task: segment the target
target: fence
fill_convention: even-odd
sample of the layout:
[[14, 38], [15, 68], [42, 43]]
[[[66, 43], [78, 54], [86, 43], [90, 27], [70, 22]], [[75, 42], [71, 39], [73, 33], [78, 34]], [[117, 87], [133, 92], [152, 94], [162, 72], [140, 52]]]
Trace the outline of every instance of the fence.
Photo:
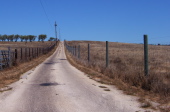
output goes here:
[[7, 50], [0, 50], [0, 70], [3, 70], [5, 68], [17, 65], [19, 63], [20, 63], [24, 62], [29, 61], [42, 55], [46, 54], [52, 50], [56, 46], [56, 42], [52, 44], [52, 45], [44, 47], [18, 47], [16, 48], [10, 47], [9, 46]]
[[149, 46], [147, 40], [147, 35], [144, 35], [144, 44], [133, 44], [125, 43], [109, 42], [111, 43], [106, 42], [82, 41], [70, 41], [65, 42], [65, 46], [68, 51], [74, 56], [78, 63], [90, 68], [91, 68], [112, 78], [116, 78], [120, 79], [124, 82], [128, 83], [133, 86], [142, 86], [140, 87], [146, 90], [151, 90], [156, 93], [161, 93], [162, 96], [170, 96], [170, 46], [150, 45]]
[[6, 51], [4, 50], [0, 50], [0, 70], [1, 70], [5, 67], [9, 67], [10, 63], [9, 64], [10, 56], [10, 50]]
[[[149, 72], [148, 67], [149, 69], [148, 64], [148, 39], [147, 35], [144, 35], [144, 54], [143, 52], [144, 56], [144, 67], [143, 65], [144, 69], [144, 73], [146, 77], [148, 74], [148, 70]], [[80, 45], [77, 46], [79, 47], [75, 46], [69, 46], [66, 42], [66, 40], [65, 42], [64, 40], [65, 46], [70, 53], [76, 57], [80, 59]], [[109, 44], [107, 40], [106, 42], [106, 43], [105, 47], [106, 45], [105, 49], [106, 47], [105, 53], [106, 51], [105, 58], [105, 64], [107, 68], [109, 65], [109, 49], [108, 51], [109, 47]], [[87, 59], [89, 63], [90, 61], [90, 45], [88, 42], [87, 55]], [[103, 49], [102, 51], [104, 51]]]

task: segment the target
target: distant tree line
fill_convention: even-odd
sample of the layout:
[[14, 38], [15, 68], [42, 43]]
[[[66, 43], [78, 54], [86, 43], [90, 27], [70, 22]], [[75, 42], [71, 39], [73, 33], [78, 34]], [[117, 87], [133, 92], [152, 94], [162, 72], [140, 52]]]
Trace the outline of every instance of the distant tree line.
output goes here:
[[53, 37], [49, 37], [51, 38], [47, 41], [57, 41], [57, 39]]
[[[32, 35], [17, 35], [19, 34], [15, 35], [8, 35], [4, 34], [6, 35], [0, 35], [0, 41], [16, 42], [19, 40], [22, 42], [26, 42], [29, 41], [30, 42], [35, 41], [35, 40], [37, 37], [38, 36]], [[44, 41], [47, 37], [47, 35], [43, 34], [39, 35], [38, 37], [38, 41], [40, 41], [44, 42]], [[53, 41], [56, 39], [52, 37], [49, 37], [51, 38], [47, 41]]]

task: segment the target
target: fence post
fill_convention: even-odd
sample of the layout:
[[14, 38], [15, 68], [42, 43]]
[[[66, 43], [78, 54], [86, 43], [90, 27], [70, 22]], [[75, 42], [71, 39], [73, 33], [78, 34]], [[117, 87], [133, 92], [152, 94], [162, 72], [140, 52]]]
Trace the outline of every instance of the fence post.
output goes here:
[[77, 49], [75, 45], [75, 57], [77, 57]]
[[27, 48], [25, 48], [25, 61], [27, 61]]
[[31, 52], [30, 54], [30, 47], [29, 50], [29, 59], [31, 59], [30, 56]]
[[33, 47], [32, 49], [32, 56], [30, 57], [34, 58], [33, 53]]
[[36, 59], [37, 55], [36, 48], [34, 48], [34, 56]]
[[40, 56], [42, 53], [42, 49], [40, 47]]
[[74, 48], [75, 47], [71, 46], [72, 50], [72, 55], [74, 55]]
[[144, 35], [144, 68], [145, 76], [148, 76], [148, 39], [147, 35]]
[[16, 62], [18, 55], [17, 57], [18, 53], [17, 55], [17, 49], [15, 49], [15, 60]]
[[37, 58], [38, 56], [38, 47], [37, 49]]
[[33, 58], [36, 58], [36, 51], [34, 47], [33, 50]]
[[8, 48], [8, 64], [10, 68], [11, 66], [11, 50], [9, 46]]
[[16, 48], [13, 54], [14, 54], [14, 60], [13, 64], [16, 65], [17, 63], [18, 53]]
[[74, 47], [70, 46], [72, 55], [73, 55], [73, 48]]
[[107, 68], [109, 63], [108, 50], [108, 41], [106, 41], [106, 66]]
[[78, 47], [78, 57], [80, 60], [80, 44]]
[[74, 46], [72, 46], [73, 50], [73, 55], [74, 57], [75, 49], [74, 51]]
[[90, 62], [90, 44], [88, 44], [88, 62]]
[[38, 49], [38, 56], [40, 56], [40, 51], [38, 47], [37, 51]]
[[22, 59], [22, 47], [21, 49], [21, 61]]
[[42, 52], [43, 52], [44, 55], [44, 47]]

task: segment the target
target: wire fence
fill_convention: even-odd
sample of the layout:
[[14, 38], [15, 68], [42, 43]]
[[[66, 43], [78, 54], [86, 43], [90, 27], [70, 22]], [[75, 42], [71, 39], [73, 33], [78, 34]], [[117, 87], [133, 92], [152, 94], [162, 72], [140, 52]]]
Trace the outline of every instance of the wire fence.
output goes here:
[[12, 66], [15, 66], [20, 63], [30, 61], [33, 59], [45, 54], [46, 54], [51, 51], [51, 50], [55, 48], [55, 46], [60, 42], [58, 41], [56, 42], [54, 42], [47, 46], [46, 45], [44, 46], [35, 47], [37, 46], [33, 47], [4, 47], [3, 50], [0, 50], [0, 70], [4, 70], [2, 69], [10, 67]]
[[[146, 48], [145, 49], [144, 44], [135, 44], [125, 43], [109, 42], [108, 45], [107, 44], [107, 42], [82, 41], [65, 41], [65, 46], [68, 51], [72, 54], [77, 61], [79, 63], [87, 67], [91, 68], [112, 78], [117, 78], [122, 79], [124, 83], [125, 82], [130, 83], [130, 85], [137, 86], [141, 86], [143, 89], [148, 90], [152, 90], [167, 96], [170, 96], [170, 46], [154, 45], [150, 45]], [[148, 55], [146, 56], [145, 51], [147, 51]], [[107, 47], [105, 46], [108, 46], [108, 50]]]
[[[85, 41], [87, 42], [79, 42], [76, 48], [75, 46], [76, 42], [65, 42], [65, 45], [69, 52], [74, 56], [80, 61], [89, 65], [89, 66], [91, 65], [95, 67], [106, 68], [107, 66], [109, 67], [108, 68], [112, 67], [114, 68], [121, 69], [126, 68], [122, 66], [127, 66], [130, 68], [133, 67], [136, 69], [143, 68], [139, 70], [142, 71], [144, 71], [144, 62], [143, 45], [126, 44], [116, 43], [108, 43], [108, 52], [106, 52], [106, 43], [104, 42], [91, 42]], [[107, 54], [108, 58], [107, 60], [106, 56]], [[106, 63], [108, 63], [108, 65], [107, 65]], [[79, 57], [77, 56], [80, 55]], [[75, 53], [76, 51], [76, 55]], [[121, 66], [119, 66], [120, 64]]]

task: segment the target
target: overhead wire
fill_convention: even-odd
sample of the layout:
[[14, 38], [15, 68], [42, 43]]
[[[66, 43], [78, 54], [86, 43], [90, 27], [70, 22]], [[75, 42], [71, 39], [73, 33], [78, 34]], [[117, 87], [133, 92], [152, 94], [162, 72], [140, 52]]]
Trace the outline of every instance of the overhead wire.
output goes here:
[[39, 0], [45, 14], [49, 24], [53, 30], [53, 28], [52, 25], [46, 11], [41, 0]]

